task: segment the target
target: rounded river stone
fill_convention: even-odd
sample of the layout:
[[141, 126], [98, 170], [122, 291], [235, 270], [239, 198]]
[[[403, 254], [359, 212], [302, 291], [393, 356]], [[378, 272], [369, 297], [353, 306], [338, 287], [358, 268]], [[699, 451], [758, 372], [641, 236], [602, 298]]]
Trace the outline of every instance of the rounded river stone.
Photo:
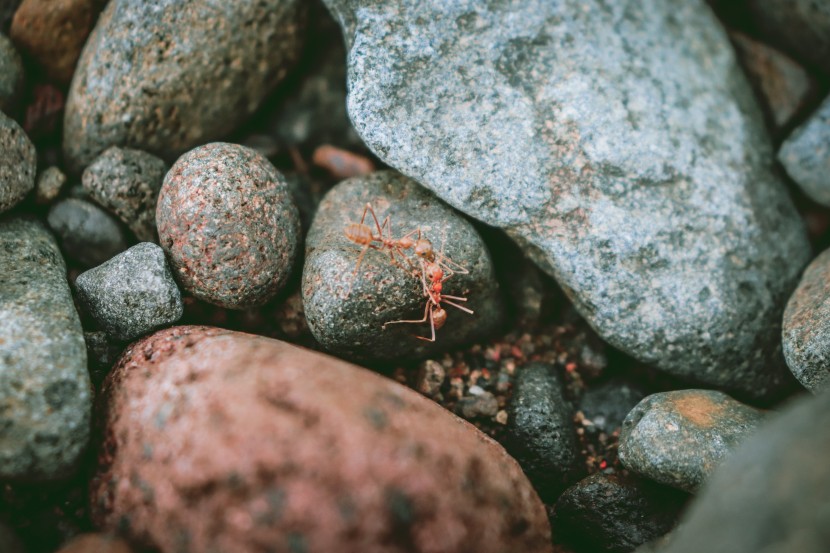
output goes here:
[[160, 193], [156, 213], [156, 221], [161, 244], [169, 258], [175, 276], [185, 289], [200, 299], [229, 309], [240, 309], [264, 304], [276, 294], [286, 282], [299, 250], [300, 232], [299, 214], [291, 196], [285, 177], [265, 158], [254, 150], [240, 145], [225, 143], [211, 143], [192, 150], [178, 159], [165, 177]]
[[91, 488], [92, 519], [99, 528], [124, 531], [127, 537], [154, 548], [182, 553], [211, 551], [260, 552], [269, 548], [280, 551], [397, 552], [551, 552], [550, 531], [544, 507], [516, 462], [496, 442], [416, 392], [382, 376], [340, 360], [268, 338], [205, 327], [178, 327], [158, 332], [128, 348], [101, 390], [103, 439]]
[[33, 144], [20, 126], [13, 120], [0, 111], [0, 213], [9, 209], [22, 200], [35, 187], [36, 165], [36, 152]]
[[128, 243], [124, 232], [114, 218], [101, 208], [83, 199], [70, 197], [53, 204], [47, 218], [49, 226], [58, 235], [63, 250], [69, 259], [78, 263], [84, 267], [95, 267], [128, 248]]

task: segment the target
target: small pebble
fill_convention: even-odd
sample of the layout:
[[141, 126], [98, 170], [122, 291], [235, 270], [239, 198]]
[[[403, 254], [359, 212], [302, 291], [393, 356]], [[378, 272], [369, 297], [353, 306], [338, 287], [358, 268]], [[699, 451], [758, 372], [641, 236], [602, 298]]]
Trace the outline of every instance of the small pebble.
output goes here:
[[542, 499], [547, 502], [554, 501], [563, 490], [578, 479], [583, 471], [573, 420], [573, 408], [564, 396], [564, 387], [554, 367], [544, 363], [534, 362], [526, 365], [517, 371], [513, 394], [508, 409], [506, 448], [517, 459]]
[[13, 120], [0, 111], [0, 213], [8, 210], [22, 200], [35, 187], [36, 163], [36, 156], [35, 147], [21, 127]]
[[446, 372], [441, 363], [433, 360], [426, 360], [420, 364], [416, 382], [416, 389], [426, 396], [439, 401], [442, 399], [441, 388], [446, 378]]
[[50, 227], [59, 238], [62, 249], [68, 258], [86, 268], [98, 265], [127, 249], [128, 243], [123, 231], [115, 219], [102, 209], [95, 205], [82, 199], [68, 198], [55, 203], [50, 210], [47, 219]]
[[162, 249], [153, 243], [145, 242], [136, 245], [99, 266], [82, 273], [75, 281], [79, 301], [85, 309], [108, 334], [118, 340], [129, 341], [160, 327], [176, 322], [183, 315], [183, 306], [180, 293], [167, 264]]
[[299, 215], [283, 175], [264, 157], [250, 148], [230, 143], [212, 143], [194, 149], [179, 158], [165, 177], [159, 197], [156, 218], [161, 245], [169, 257], [174, 273], [184, 288], [198, 298], [225, 308], [238, 309], [262, 305], [275, 296], [284, 285], [292, 269], [299, 249], [300, 233]]
[[312, 158], [313, 163], [329, 172], [334, 178], [342, 179], [371, 174], [375, 169], [374, 163], [368, 158], [362, 155], [357, 154], [329, 145], [322, 145], [315, 149]]
[[499, 407], [497, 398], [490, 392], [485, 391], [476, 395], [470, 395], [462, 397], [458, 402], [455, 409], [457, 414], [463, 418], [468, 420], [472, 420], [480, 418], [491, 418], [497, 415]]
[[782, 145], [778, 154], [778, 158], [790, 176], [811, 199], [825, 206], [830, 206], [830, 97], [828, 97], [806, 123], [797, 128]]
[[82, 178], [83, 187], [94, 201], [119, 217], [130, 229], [139, 241], [151, 242], [158, 240], [155, 221], [158, 196], [163, 180], [168, 168], [163, 160], [149, 153], [129, 148], [114, 147], [105, 150], [83, 173]]
[[56, 166], [51, 166], [44, 170], [38, 175], [35, 192], [35, 199], [37, 203], [43, 205], [48, 204], [57, 198], [67, 179], [66, 175]]
[[679, 390], [650, 395], [640, 402], [625, 419], [620, 440], [619, 459], [626, 468], [647, 478], [688, 491], [693, 492], [707, 479], [724, 458], [728, 456], [739, 444], [756, 430], [764, 418], [764, 412], [735, 400], [721, 392], [708, 390]]
[[624, 420], [630, 411], [645, 397], [645, 393], [636, 385], [632, 383], [618, 380], [612, 380], [601, 385], [589, 388], [581, 397], [579, 403], [579, 409], [587, 420], [591, 421], [590, 429], [609, 434], [621, 427]]
[[24, 71], [22, 61], [10, 40], [0, 32], [0, 111], [6, 112], [10, 112], [15, 108], [23, 88], [24, 80]]

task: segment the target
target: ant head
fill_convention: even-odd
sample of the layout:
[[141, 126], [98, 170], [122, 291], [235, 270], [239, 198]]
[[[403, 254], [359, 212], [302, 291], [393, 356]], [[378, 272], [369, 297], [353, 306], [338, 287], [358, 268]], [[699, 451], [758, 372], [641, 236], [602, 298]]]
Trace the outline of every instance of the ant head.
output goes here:
[[431, 261], [434, 257], [434, 252], [432, 244], [429, 240], [422, 238], [415, 242], [415, 250], [416, 255], [426, 260]]
[[447, 319], [447, 311], [440, 307], [438, 307], [433, 310], [432, 315], [432, 319], [434, 326], [436, 330], [441, 328], [445, 323]]

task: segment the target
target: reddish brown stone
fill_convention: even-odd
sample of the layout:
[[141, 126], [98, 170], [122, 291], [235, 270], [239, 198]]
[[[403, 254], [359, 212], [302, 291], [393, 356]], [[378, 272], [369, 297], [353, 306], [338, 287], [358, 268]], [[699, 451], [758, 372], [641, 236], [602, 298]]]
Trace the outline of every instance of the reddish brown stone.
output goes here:
[[128, 544], [124, 541], [116, 536], [105, 534], [84, 534], [76, 537], [64, 545], [57, 553], [131, 553], [132, 551]]
[[546, 511], [517, 464], [496, 442], [415, 392], [381, 376], [342, 361], [267, 338], [206, 327], [178, 327], [157, 333], [129, 347], [103, 387], [102, 419], [105, 426], [98, 471], [91, 484], [92, 517], [102, 528], [124, 528], [128, 536], [165, 551], [261, 551], [266, 545], [275, 551], [370, 552], [551, 551]]
[[69, 83], [82, 48], [95, 22], [97, 14], [104, 2], [100, 0], [24, 0], [14, 15], [10, 31], [13, 41], [41, 65], [49, 77], [60, 83]]
[[329, 172], [333, 177], [342, 179], [371, 174], [376, 169], [371, 160], [366, 157], [329, 145], [322, 145], [314, 151], [312, 158], [313, 163]]

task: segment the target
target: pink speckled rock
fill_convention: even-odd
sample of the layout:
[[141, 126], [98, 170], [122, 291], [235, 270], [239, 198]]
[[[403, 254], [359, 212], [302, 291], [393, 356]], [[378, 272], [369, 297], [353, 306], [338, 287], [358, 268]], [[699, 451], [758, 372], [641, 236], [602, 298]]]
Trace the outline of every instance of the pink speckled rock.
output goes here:
[[91, 485], [93, 519], [100, 527], [125, 531], [129, 537], [166, 552], [258, 552], [262, 550], [332, 552], [550, 552], [549, 528], [544, 508], [516, 462], [502, 448], [471, 426], [410, 389], [357, 366], [271, 339], [206, 327], [178, 327], [162, 331], [130, 346], [107, 380], [102, 395], [103, 440], [97, 473]]

